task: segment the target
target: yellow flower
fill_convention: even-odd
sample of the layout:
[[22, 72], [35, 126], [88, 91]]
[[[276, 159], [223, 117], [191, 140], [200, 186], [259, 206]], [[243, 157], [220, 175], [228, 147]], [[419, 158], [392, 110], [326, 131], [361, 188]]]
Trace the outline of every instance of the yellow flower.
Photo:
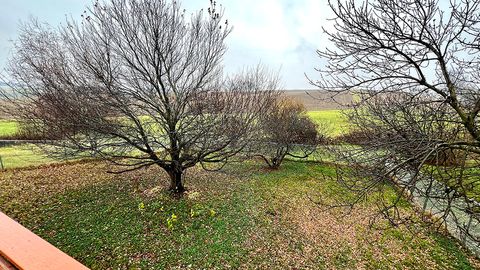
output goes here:
[[174, 224], [177, 220], [177, 216], [174, 214], [172, 214], [170, 218], [167, 219], [167, 227], [169, 230], [173, 230], [174, 226]]

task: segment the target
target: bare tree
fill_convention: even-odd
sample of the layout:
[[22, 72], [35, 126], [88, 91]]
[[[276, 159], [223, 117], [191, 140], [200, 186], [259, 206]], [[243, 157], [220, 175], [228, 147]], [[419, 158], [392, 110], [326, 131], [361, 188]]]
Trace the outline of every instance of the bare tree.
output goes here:
[[305, 107], [302, 104], [287, 98], [283, 98], [277, 100], [270, 110], [261, 117], [260, 116], [259, 127], [262, 133], [254, 143], [253, 148], [254, 155], [262, 158], [271, 169], [278, 169], [286, 156], [297, 158], [306, 158], [312, 154], [316, 149], [318, 144], [325, 138], [320, 135], [317, 129], [318, 127], [310, 118], [306, 113]]
[[117, 173], [134, 170], [156, 164], [168, 173], [171, 181], [170, 190], [180, 193], [184, 191], [183, 179], [184, 171], [197, 164], [223, 164], [232, 156], [238, 153], [255, 135], [257, 119], [276, 98], [277, 76], [260, 66], [226, 78], [222, 69], [222, 60], [226, 49], [225, 40], [232, 29], [223, 17], [223, 10], [212, 0], [207, 15], [203, 10], [188, 17], [177, 1], [112, 0], [104, 2], [96, 2], [82, 16], [81, 22], [70, 20], [56, 30], [35, 21], [23, 25], [14, 56], [8, 70], [13, 94], [5, 95], [15, 106], [14, 113], [33, 129], [51, 139], [46, 141], [50, 153], [72, 156], [86, 155], [108, 160], [121, 166]]
[[[375, 192], [385, 190], [393, 182], [402, 196], [421, 204], [424, 210], [436, 215], [440, 224], [456, 223], [455, 231], [474, 242], [480, 242], [479, 235], [472, 235], [469, 229], [472, 224], [479, 226], [478, 206], [480, 135], [479, 123], [480, 101], [480, 27], [480, 1], [470, 0], [452, 0], [446, 6], [435, 0], [386, 0], [364, 1], [328, 1], [335, 15], [335, 30], [327, 33], [335, 47], [318, 52], [320, 57], [328, 60], [328, 65], [320, 71], [321, 79], [314, 84], [335, 94], [348, 91], [359, 97], [349, 114], [356, 133], [363, 138], [359, 146], [344, 146], [336, 149], [339, 156], [350, 164], [349, 169], [356, 177], [341, 177], [346, 184], [361, 195], [354, 202]], [[396, 206], [402, 199], [393, 200], [387, 196], [380, 199], [381, 212], [393, 222], [403, 220], [401, 213]], [[467, 218], [460, 217], [467, 212]]]

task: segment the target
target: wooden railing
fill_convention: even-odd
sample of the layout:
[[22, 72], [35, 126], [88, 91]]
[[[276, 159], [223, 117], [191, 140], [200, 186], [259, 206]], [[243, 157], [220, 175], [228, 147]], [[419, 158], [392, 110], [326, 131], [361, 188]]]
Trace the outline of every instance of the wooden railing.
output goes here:
[[0, 270], [6, 269], [31, 270], [88, 270], [88, 268], [55, 247], [1, 212], [0, 213]]

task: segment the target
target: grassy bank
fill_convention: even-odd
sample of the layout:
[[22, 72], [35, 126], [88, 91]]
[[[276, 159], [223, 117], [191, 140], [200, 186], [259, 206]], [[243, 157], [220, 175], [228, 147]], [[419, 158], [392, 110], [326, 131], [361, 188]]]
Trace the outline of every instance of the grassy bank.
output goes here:
[[342, 110], [324, 110], [322, 111], [309, 111], [307, 114], [321, 127], [327, 126], [327, 135], [334, 137], [341, 135], [349, 130], [347, 121], [346, 117], [342, 114]]
[[18, 130], [18, 124], [16, 121], [6, 120], [0, 120], [0, 138], [10, 136], [15, 134]]
[[3, 147], [0, 147], [0, 156], [2, 160], [4, 168], [8, 169], [25, 167], [42, 165], [43, 164], [48, 164], [56, 161], [50, 158], [49, 158], [36, 146], [32, 144], [21, 144], [19, 145], [15, 145]]

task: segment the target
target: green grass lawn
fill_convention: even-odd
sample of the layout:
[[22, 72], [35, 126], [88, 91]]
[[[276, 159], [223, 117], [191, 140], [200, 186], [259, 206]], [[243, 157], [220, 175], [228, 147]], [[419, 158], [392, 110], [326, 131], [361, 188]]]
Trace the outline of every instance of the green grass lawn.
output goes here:
[[326, 125], [327, 127], [326, 132], [327, 130], [327, 135], [334, 137], [341, 135], [343, 133], [348, 131], [348, 124], [347, 120], [343, 114], [341, 110], [325, 110], [323, 111], [310, 111], [307, 113], [321, 128]]
[[0, 138], [3, 137], [14, 135], [18, 130], [18, 124], [16, 121], [6, 120], [0, 120]]
[[[349, 194], [332, 179], [336, 171], [327, 165], [287, 161], [279, 171], [266, 170], [263, 164], [256, 161], [230, 164], [223, 172], [206, 172], [195, 167], [186, 173], [186, 185], [190, 192], [182, 198], [173, 198], [165, 190], [168, 181], [166, 173], [155, 167], [119, 175], [104, 173], [110, 166], [100, 162], [84, 162], [67, 165], [52, 165], [35, 169], [6, 171], [0, 174], [0, 209], [45, 239], [92, 269], [325, 269], [473, 269], [480, 266], [479, 262], [468, 255], [450, 238], [421, 227], [413, 234], [404, 227], [369, 228], [367, 216], [375, 212], [374, 206], [368, 203], [360, 206], [346, 217], [341, 217], [337, 211], [327, 211], [326, 207], [315, 204], [319, 194], [328, 201]], [[406, 206], [402, 211], [413, 211]]]
[[32, 144], [21, 144], [19, 145], [13, 145], [5, 147], [0, 147], [0, 156], [2, 160], [4, 168], [8, 169], [15, 168], [32, 166], [36, 166], [51, 163], [56, 161], [50, 158], [49, 158], [43, 153], [42, 153], [38, 147]]

